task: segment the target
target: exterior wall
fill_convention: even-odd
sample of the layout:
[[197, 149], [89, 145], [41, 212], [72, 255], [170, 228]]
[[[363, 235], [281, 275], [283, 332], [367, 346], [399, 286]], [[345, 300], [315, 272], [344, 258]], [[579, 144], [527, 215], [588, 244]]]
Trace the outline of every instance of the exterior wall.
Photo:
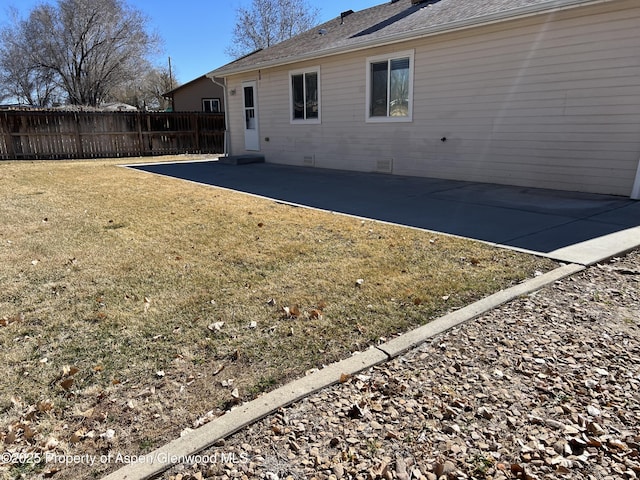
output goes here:
[[[242, 80], [257, 80], [261, 149], [268, 162], [434, 177], [630, 196], [640, 156], [640, 5], [637, 0], [623, 0], [587, 7], [583, 7], [393, 45], [228, 78], [232, 154], [244, 153], [242, 113]], [[413, 121], [409, 123], [365, 123], [366, 81], [366, 57], [415, 49]], [[318, 125], [291, 125], [289, 107], [289, 70], [320, 66], [322, 123]]]
[[203, 112], [202, 100], [206, 98], [216, 98], [220, 100], [221, 112], [224, 112], [224, 93], [222, 87], [212, 82], [209, 78], [201, 77], [176, 89], [173, 95], [173, 103], [174, 111], [185, 111], [189, 112], [194, 111]]

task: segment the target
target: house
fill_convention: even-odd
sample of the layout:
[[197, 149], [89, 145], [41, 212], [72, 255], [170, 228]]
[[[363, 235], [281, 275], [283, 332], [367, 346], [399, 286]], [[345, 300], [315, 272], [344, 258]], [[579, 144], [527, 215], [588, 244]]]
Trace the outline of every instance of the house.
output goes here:
[[119, 102], [113, 102], [111, 103], [106, 103], [99, 106], [100, 110], [105, 111], [113, 111], [117, 112], [128, 111], [137, 111], [138, 109], [134, 106], [125, 103]]
[[358, 12], [346, 11], [336, 18], [302, 34], [218, 68], [206, 75], [223, 79], [227, 101], [228, 155], [258, 153], [270, 162], [304, 166], [409, 175], [640, 197], [640, 1], [632, 0], [395, 0]]
[[224, 112], [224, 98], [223, 87], [213, 79], [203, 75], [164, 94], [163, 97], [170, 99], [172, 111], [191, 112], [213, 112], [220, 113]]

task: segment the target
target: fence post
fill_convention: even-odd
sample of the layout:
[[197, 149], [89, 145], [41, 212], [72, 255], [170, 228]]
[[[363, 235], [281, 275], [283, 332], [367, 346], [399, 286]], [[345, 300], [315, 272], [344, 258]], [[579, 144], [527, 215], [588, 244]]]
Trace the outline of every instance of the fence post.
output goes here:
[[142, 131], [142, 123], [141, 112], [139, 111], [137, 112], [136, 113], [136, 121], [138, 134], [139, 142], [139, 156], [143, 156], [144, 147], [144, 143]]
[[75, 127], [75, 133], [76, 151], [79, 158], [84, 158], [84, 155], [80, 125], [80, 119], [78, 113], [74, 113]]
[[195, 134], [195, 141], [196, 153], [201, 153], [200, 140], [200, 129], [199, 114], [194, 112], [193, 116], [195, 125], [194, 124], [192, 128]]
[[4, 137], [6, 145], [7, 159], [15, 159], [15, 151], [13, 143], [13, 138], [11, 134], [9, 122], [9, 114], [5, 112], [4, 117], [4, 129], [5, 133]]

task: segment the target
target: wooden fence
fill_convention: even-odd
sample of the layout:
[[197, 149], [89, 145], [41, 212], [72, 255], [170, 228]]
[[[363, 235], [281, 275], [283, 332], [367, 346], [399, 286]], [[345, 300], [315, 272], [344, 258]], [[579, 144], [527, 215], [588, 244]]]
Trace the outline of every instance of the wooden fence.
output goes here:
[[193, 112], [184, 113], [120, 112], [9, 111], [0, 112], [0, 159], [62, 159], [120, 157], [162, 155], [190, 153], [223, 153], [225, 123], [224, 114]]

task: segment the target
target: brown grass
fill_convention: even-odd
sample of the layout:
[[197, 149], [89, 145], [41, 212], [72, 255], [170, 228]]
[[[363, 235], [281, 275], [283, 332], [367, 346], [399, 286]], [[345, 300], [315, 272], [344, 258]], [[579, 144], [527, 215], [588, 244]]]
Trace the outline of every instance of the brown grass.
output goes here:
[[[549, 261], [474, 242], [312, 210], [297, 208], [241, 194], [142, 173], [116, 166], [123, 160], [64, 162], [6, 162], [0, 165], [0, 336], [2, 372], [0, 379], [0, 450], [27, 452], [106, 453], [139, 454], [165, 443], [210, 411], [217, 416], [235, 402], [247, 400], [280, 384], [406, 330], [553, 266]], [[21, 474], [49, 473], [57, 467], [44, 461], [34, 465], [28, 463], [0, 466], [0, 474], [11, 478]], [[54, 478], [86, 478], [117, 467], [112, 464], [92, 468], [82, 464], [57, 472]]]

